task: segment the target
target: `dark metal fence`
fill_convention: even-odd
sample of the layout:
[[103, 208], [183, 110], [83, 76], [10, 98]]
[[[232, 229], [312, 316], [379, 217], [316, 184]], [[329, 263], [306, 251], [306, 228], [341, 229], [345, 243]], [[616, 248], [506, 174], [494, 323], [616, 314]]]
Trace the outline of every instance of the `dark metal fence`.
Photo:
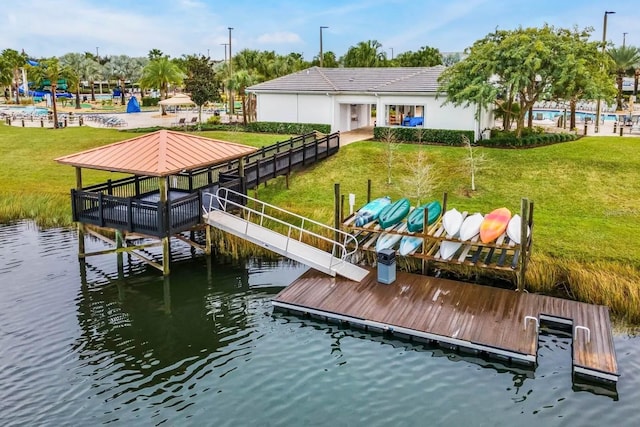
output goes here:
[[289, 174], [292, 169], [314, 163], [336, 153], [339, 149], [339, 134], [335, 133], [319, 138], [313, 133], [286, 140], [261, 149], [243, 159], [244, 169], [244, 177], [240, 177], [239, 168], [240, 162], [236, 160], [225, 164], [191, 171], [169, 177], [169, 192], [185, 192], [184, 196], [173, 197], [164, 204], [158, 201], [140, 200], [145, 197], [159, 192], [159, 177], [135, 176], [99, 184], [71, 191], [73, 220], [82, 223], [162, 237], [187, 230], [202, 222], [203, 207], [208, 208], [210, 201], [204, 193], [214, 193], [220, 187], [226, 187], [245, 194], [247, 190], [276, 177]]

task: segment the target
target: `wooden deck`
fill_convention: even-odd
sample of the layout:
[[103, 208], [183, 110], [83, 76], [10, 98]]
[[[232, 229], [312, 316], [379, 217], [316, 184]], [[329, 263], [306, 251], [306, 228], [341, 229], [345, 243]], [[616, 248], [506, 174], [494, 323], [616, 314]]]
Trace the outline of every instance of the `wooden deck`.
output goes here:
[[573, 356], [574, 374], [606, 382], [617, 382], [618, 370], [607, 307], [588, 304], [562, 299], [441, 279], [397, 271], [397, 281], [390, 285], [377, 283], [377, 272], [374, 268], [360, 284], [337, 277], [330, 277], [311, 269], [276, 296], [272, 302], [276, 308], [315, 315], [327, 319], [337, 320], [368, 329], [387, 331], [403, 336], [432, 340], [457, 348], [469, 349], [534, 365], [537, 359], [539, 321], [551, 321], [573, 327]]

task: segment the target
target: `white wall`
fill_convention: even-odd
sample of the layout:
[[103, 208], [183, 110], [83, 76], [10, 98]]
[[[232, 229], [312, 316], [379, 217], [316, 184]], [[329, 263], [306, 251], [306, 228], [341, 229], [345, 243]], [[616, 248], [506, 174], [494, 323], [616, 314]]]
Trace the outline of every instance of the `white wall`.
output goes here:
[[[381, 95], [373, 94], [351, 95], [303, 94], [273, 94], [257, 93], [257, 121], [268, 121], [302, 123], [322, 123], [331, 125], [331, 131], [347, 131], [372, 124], [369, 116], [371, 112], [371, 104], [376, 105], [378, 114], [375, 120], [378, 126], [386, 126], [385, 117], [386, 105], [405, 105], [424, 106], [424, 128], [462, 130], [471, 130], [475, 132], [475, 139], [479, 139], [482, 129], [493, 127], [493, 114], [484, 110], [479, 124], [475, 119], [475, 107], [456, 107], [450, 104], [442, 106], [444, 99], [429, 95]], [[355, 105], [356, 114], [352, 114], [351, 105]], [[357, 116], [357, 120], [351, 119]]]
[[264, 121], [286, 122], [297, 123], [310, 123], [331, 124], [333, 115], [332, 108], [333, 108], [332, 97], [326, 95], [290, 94], [277, 94], [257, 93], [257, 121]]

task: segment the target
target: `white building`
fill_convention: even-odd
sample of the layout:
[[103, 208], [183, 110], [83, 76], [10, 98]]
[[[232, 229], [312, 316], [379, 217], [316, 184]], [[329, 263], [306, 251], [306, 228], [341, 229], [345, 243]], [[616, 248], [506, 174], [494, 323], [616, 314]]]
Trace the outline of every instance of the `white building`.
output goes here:
[[348, 131], [367, 126], [394, 126], [422, 124], [424, 128], [474, 131], [476, 140], [480, 138], [482, 130], [493, 127], [493, 115], [484, 110], [477, 115], [477, 106], [457, 107], [449, 104], [444, 106], [444, 94], [437, 98], [438, 78], [445, 68], [444, 66], [431, 67], [383, 68], [324, 68], [314, 67], [249, 87], [247, 91], [257, 95], [257, 121], [329, 124], [332, 131]]

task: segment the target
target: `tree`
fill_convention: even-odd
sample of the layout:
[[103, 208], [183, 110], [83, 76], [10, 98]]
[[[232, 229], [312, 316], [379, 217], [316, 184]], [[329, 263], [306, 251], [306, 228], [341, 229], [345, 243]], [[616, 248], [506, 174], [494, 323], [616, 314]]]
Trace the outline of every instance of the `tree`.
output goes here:
[[[524, 126], [525, 115], [542, 96], [553, 93], [556, 87], [567, 79], [560, 78], [567, 69], [564, 63], [567, 52], [566, 39], [572, 31], [546, 25], [541, 28], [521, 28], [511, 31], [497, 31], [474, 43], [472, 47], [466, 51], [466, 58], [445, 70], [440, 77], [440, 93], [446, 93], [446, 103], [468, 106], [474, 104], [480, 108], [486, 108], [500, 98], [506, 105], [507, 118], [514, 114], [516, 122], [516, 136], [521, 137]], [[585, 39], [592, 30], [588, 29], [580, 31], [574, 29], [572, 36], [576, 44], [587, 43]], [[593, 92], [606, 93], [605, 82], [598, 80]], [[513, 112], [509, 107], [514, 102], [519, 103], [519, 111]], [[589, 49], [580, 49], [577, 53], [585, 52]], [[593, 61], [592, 57], [587, 60]]]
[[40, 65], [36, 69], [36, 80], [42, 83], [46, 80], [50, 81], [51, 89], [52, 105], [53, 113], [54, 127], [55, 129], [59, 128], [57, 112], [56, 92], [58, 79], [68, 77], [65, 73], [69, 71], [68, 69], [65, 70], [61, 65], [59, 60], [55, 57], [40, 61]]
[[149, 61], [152, 61], [161, 58], [165, 56], [163, 52], [159, 49], [155, 48], [149, 51], [148, 56]]
[[369, 40], [365, 42], [360, 42], [355, 46], [351, 46], [346, 53], [340, 60], [340, 61], [344, 67], [382, 67], [387, 65], [386, 53], [380, 50], [382, 48], [382, 44], [376, 40]]
[[18, 86], [20, 78], [19, 76], [20, 68], [25, 66], [26, 62], [26, 55], [22, 54], [15, 50], [11, 49], [4, 49], [1, 55], [6, 66], [11, 70], [12, 76], [12, 86], [15, 93], [15, 100], [16, 104], [20, 104], [19, 91]]
[[476, 191], [476, 187], [475, 182], [476, 173], [480, 171], [483, 167], [484, 163], [487, 161], [484, 153], [480, 154], [476, 152], [476, 148], [471, 145], [471, 142], [467, 136], [463, 135], [462, 138], [463, 145], [467, 148], [467, 155], [464, 159], [464, 169], [470, 173], [471, 189], [472, 191]]
[[[322, 65], [326, 68], [338, 68], [339, 64], [338, 60], [334, 52], [330, 51], [325, 51], [327, 52], [323, 52], [323, 61]], [[320, 66], [319, 55], [316, 55], [313, 59], [310, 65], [313, 66]]]
[[221, 100], [219, 81], [216, 76], [214, 65], [209, 58], [202, 56], [200, 57], [192, 56], [187, 58], [184, 64], [186, 71], [186, 76], [184, 80], [185, 90], [191, 94], [191, 99], [195, 102], [199, 109], [199, 118], [198, 122], [201, 123], [202, 119], [202, 106], [207, 102], [213, 102]]
[[399, 147], [396, 136], [394, 128], [389, 127], [385, 127], [382, 131], [381, 136], [382, 140], [386, 143], [386, 149], [385, 158], [387, 169], [387, 185], [390, 185], [392, 182], [392, 169], [394, 158], [394, 153]]
[[597, 42], [590, 42], [588, 38], [589, 32], [567, 31], [558, 32], [563, 41], [559, 46], [558, 54], [564, 58], [557, 68], [551, 93], [551, 98], [568, 100], [570, 107], [570, 129], [574, 129], [576, 125], [576, 106], [579, 99], [612, 99], [615, 95], [615, 90], [611, 84], [608, 70], [612, 61], [607, 55], [603, 55], [601, 51], [601, 44]]
[[137, 81], [140, 77], [142, 70], [146, 64], [146, 59], [137, 58], [133, 58], [126, 55], [120, 55], [111, 58], [109, 62], [106, 64], [106, 68], [109, 75], [115, 78], [120, 82], [121, 94], [121, 104], [125, 105], [125, 84], [126, 80]]
[[72, 87], [75, 94], [75, 108], [80, 110], [80, 86], [81, 82], [84, 77], [84, 70], [86, 57], [82, 54], [78, 53], [67, 53], [60, 58], [60, 65], [65, 68], [69, 78], [68, 86]]
[[411, 51], [400, 53], [394, 60], [395, 66], [406, 67], [430, 67], [442, 64], [442, 56], [438, 49], [427, 46], [423, 46], [416, 52]]
[[246, 70], [240, 70], [235, 72], [229, 80], [228, 84], [230, 89], [236, 93], [241, 95], [242, 104], [243, 112], [243, 124], [246, 125], [247, 123], [247, 113], [248, 109], [246, 88], [256, 83], [256, 79]]
[[[95, 90], [94, 86], [96, 81], [102, 80], [103, 69], [104, 67], [97, 61], [93, 55], [88, 55], [85, 52], [85, 57], [82, 66], [82, 79], [88, 81], [91, 89], [91, 101], [94, 102], [96, 101], [95, 94]], [[102, 84], [100, 82], [100, 87]]]
[[421, 205], [423, 201], [427, 197], [432, 193], [438, 183], [437, 175], [434, 172], [434, 165], [430, 163], [425, 149], [420, 149], [414, 162], [407, 157], [405, 162], [405, 166], [410, 172], [404, 175], [401, 181], [405, 189], [403, 192], [406, 196], [417, 200], [417, 206]]
[[623, 79], [628, 70], [634, 68], [640, 61], [640, 52], [637, 47], [629, 46], [621, 46], [623, 47], [609, 49], [608, 52], [614, 63], [614, 71], [616, 75], [616, 83], [618, 88], [617, 97], [617, 110], [622, 110], [623, 108], [622, 100], [623, 84]]
[[447, 67], [449, 67], [461, 61], [461, 54], [457, 52], [454, 53], [450, 53], [444, 54], [442, 56], [442, 64]]
[[142, 76], [139, 82], [142, 89], [152, 89], [156, 88], [160, 90], [161, 99], [167, 98], [168, 96], [169, 85], [173, 84], [178, 85], [182, 84], [184, 78], [184, 74], [178, 65], [177, 65], [167, 57], [161, 57], [152, 60], [142, 69]]

